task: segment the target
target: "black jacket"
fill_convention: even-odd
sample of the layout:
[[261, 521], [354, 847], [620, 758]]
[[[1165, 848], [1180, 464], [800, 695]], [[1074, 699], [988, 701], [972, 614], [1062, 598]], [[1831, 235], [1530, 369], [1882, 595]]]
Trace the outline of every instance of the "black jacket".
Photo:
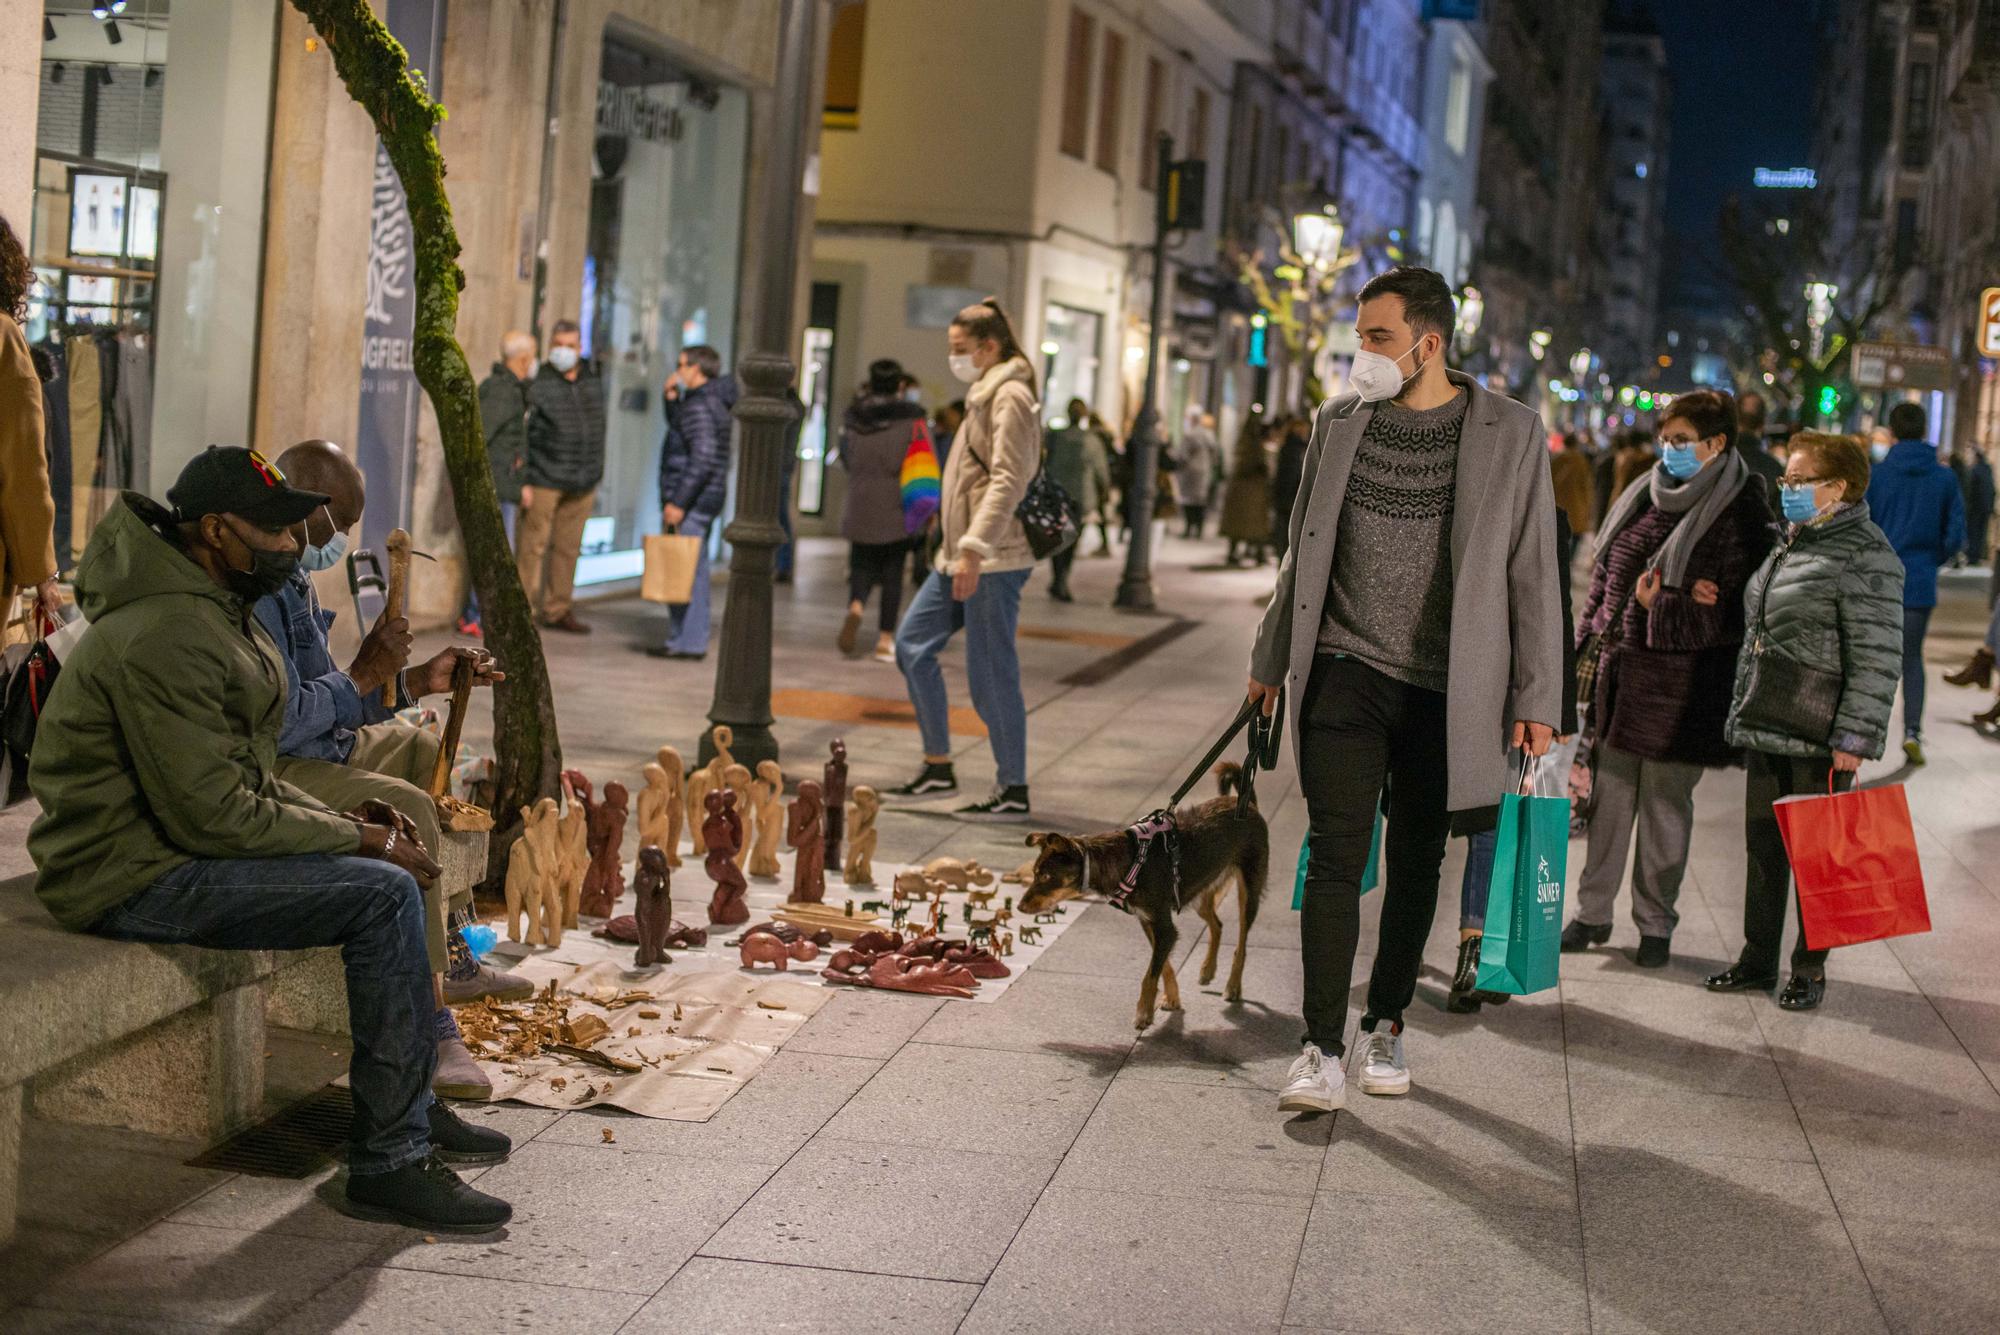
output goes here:
[[493, 477], [500, 501], [507, 504], [519, 504], [527, 450], [528, 391], [532, 382], [518, 379], [503, 362], [495, 362], [491, 373], [480, 385], [478, 391], [481, 415]]
[[731, 412], [739, 393], [734, 377], [720, 376], [665, 402], [667, 430], [659, 468], [658, 483], [661, 503], [675, 505], [692, 517], [711, 519], [720, 514], [726, 502], [733, 422]]
[[581, 369], [573, 382], [545, 363], [529, 386], [527, 394], [526, 459], [522, 480], [527, 485], [575, 493], [595, 490], [604, 472], [606, 413], [602, 381], [588, 369]]
[[900, 475], [904, 458], [918, 433], [928, 434], [925, 409], [898, 396], [878, 396], [864, 393], [845, 410], [839, 457], [848, 477], [840, 531], [851, 543], [883, 545], [906, 541], [908, 535], [902, 507]]

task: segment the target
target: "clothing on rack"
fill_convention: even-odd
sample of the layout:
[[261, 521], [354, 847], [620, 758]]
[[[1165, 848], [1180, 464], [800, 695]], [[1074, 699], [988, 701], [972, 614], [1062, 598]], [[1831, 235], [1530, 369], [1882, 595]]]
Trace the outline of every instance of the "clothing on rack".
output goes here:
[[42, 380], [45, 432], [44, 444], [55, 511], [54, 541], [59, 569], [66, 572], [73, 567], [72, 530], [73, 499], [70, 409], [66, 351], [60, 339], [52, 335], [33, 348], [38, 373]]

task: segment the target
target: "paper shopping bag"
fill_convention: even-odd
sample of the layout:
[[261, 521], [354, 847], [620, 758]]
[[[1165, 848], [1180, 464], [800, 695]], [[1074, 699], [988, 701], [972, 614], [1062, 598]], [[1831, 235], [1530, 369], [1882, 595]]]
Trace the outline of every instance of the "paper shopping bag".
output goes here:
[[[1378, 806], [1374, 820], [1369, 854], [1360, 884], [1360, 894], [1365, 895], [1379, 884], [1380, 862], [1385, 820]], [[1310, 852], [1310, 835], [1302, 843], [1296, 871], [1293, 910], [1302, 909]]]
[[646, 601], [669, 604], [686, 604], [691, 598], [703, 537], [659, 534], [644, 537], [644, 562], [641, 596]]
[[1797, 884], [1802, 928], [1809, 949], [1820, 950], [1931, 930], [1924, 885], [1904, 788], [1896, 786], [1830, 795], [1803, 795], [1778, 800], [1775, 811]]
[[1496, 834], [1495, 857], [1476, 987], [1485, 990], [1521, 996], [1557, 985], [1569, 834], [1569, 799], [1511, 794], [1502, 797]]

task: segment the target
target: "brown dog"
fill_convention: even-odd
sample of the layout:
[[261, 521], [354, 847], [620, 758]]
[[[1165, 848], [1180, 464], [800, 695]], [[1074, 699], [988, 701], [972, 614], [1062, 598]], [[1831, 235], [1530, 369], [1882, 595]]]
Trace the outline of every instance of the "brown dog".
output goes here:
[[[1176, 812], [1179, 841], [1179, 884], [1176, 892], [1172, 860], [1158, 848], [1146, 859], [1126, 908], [1140, 921], [1153, 948], [1136, 1012], [1135, 1028], [1145, 1030], [1153, 1020], [1159, 985], [1164, 977], [1166, 1010], [1181, 1010], [1177, 979], [1169, 961], [1178, 934], [1173, 915], [1193, 903], [1208, 929], [1208, 950], [1198, 980], [1205, 985], [1215, 977], [1222, 926], [1215, 907], [1232, 879], [1237, 883], [1240, 910], [1238, 939], [1225, 995], [1230, 1002], [1240, 1001], [1247, 940], [1268, 877], [1269, 837], [1267, 824], [1254, 804], [1240, 813], [1233, 793], [1242, 779], [1239, 765], [1223, 764], [1216, 769], [1223, 796]], [[1020, 912], [1031, 915], [1046, 912], [1059, 902], [1092, 892], [1111, 897], [1133, 863], [1135, 841], [1123, 830], [1076, 838], [1054, 833], [1031, 833], [1025, 842], [1040, 849], [1028, 889], [1020, 900]]]

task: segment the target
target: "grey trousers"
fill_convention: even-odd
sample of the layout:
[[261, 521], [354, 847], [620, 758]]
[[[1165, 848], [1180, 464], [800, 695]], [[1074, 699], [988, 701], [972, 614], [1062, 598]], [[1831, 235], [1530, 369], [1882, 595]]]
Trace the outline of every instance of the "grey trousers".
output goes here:
[[1577, 894], [1577, 920], [1593, 926], [1608, 925], [1625, 870], [1635, 822], [1638, 828], [1638, 851], [1633, 873], [1632, 919], [1643, 936], [1670, 937], [1679, 919], [1675, 907], [1685, 871], [1693, 826], [1693, 793], [1704, 771], [1698, 764], [1644, 759], [1601, 743], [1595, 751], [1594, 802], [1588, 825], [1588, 853]]

